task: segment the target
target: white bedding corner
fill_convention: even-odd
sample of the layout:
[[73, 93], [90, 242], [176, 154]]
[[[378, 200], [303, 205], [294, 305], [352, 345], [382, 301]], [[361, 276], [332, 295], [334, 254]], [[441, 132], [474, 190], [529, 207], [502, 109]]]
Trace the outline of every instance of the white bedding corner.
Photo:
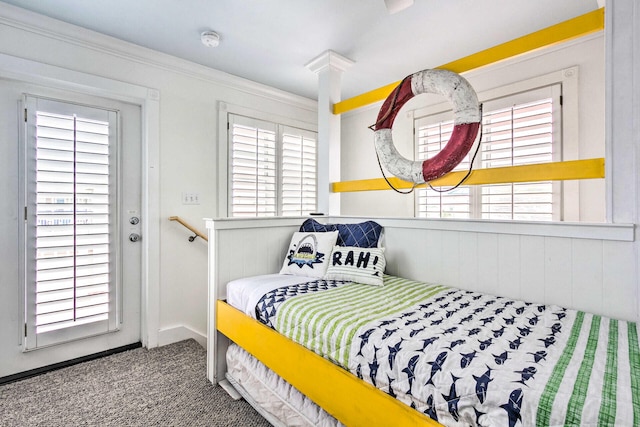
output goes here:
[[256, 318], [255, 307], [262, 296], [271, 290], [286, 286], [309, 282], [317, 279], [304, 276], [300, 276], [276, 273], [243, 278], [228, 282], [227, 287], [227, 303], [240, 310], [247, 315], [255, 319]]

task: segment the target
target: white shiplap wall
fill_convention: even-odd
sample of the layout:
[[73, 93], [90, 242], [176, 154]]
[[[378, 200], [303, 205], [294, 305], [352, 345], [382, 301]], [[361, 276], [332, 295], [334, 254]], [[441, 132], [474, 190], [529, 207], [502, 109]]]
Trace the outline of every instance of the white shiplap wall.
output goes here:
[[[384, 239], [387, 273], [409, 278], [540, 303], [555, 304], [626, 320], [638, 320], [638, 295], [633, 245], [634, 225], [602, 224], [524, 223], [381, 218], [376, 220], [385, 227]], [[210, 244], [210, 278], [220, 286], [220, 297], [224, 296], [224, 285], [230, 280], [240, 277], [277, 272], [282, 264], [291, 235], [302, 222], [304, 218], [275, 218], [246, 220], [232, 219], [208, 220], [209, 232], [214, 231]], [[358, 222], [369, 218], [325, 217], [320, 222]]]
[[[612, 240], [608, 238], [546, 236], [523, 234], [510, 234], [491, 232], [430, 229], [424, 224], [410, 225], [416, 220], [407, 220], [407, 227], [386, 226], [388, 273], [425, 281], [439, 283], [534, 302], [555, 304], [627, 320], [637, 320], [637, 293], [632, 241], [625, 240]], [[633, 227], [629, 225], [628, 232], [633, 236]]]

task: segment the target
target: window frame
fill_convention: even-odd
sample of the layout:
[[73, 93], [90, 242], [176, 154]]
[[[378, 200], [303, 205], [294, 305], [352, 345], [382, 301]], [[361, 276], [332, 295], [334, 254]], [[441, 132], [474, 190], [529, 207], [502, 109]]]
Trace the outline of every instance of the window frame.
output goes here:
[[[290, 134], [294, 134], [293, 136], [302, 138], [300, 147], [303, 155], [300, 159], [300, 166], [303, 167], [304, 163], [304, 139], [314, 139], [315, 148], [313, 172], [315, 181], [314, 196], [314, 207], [309, 213], [317, 211], [318, 205], [318, 137], [317, 132], [281, 124], [278, 126], [279, 134], [279, 139], [280, 143], [278, 152], [280, 156], [280, 160], [278, 166], [278, 192], [277, 196], [278, 202], [278, 216], [304, 216], [309, 215], [302, 212], [295, 215], [285, 215], [285, 203], [284, 172], [285, 158], [284, 153], [285, 135]], [[301, 175], [299, 179], [304, 180], [305, 170], [300, 170]], [[305, 197], [303, 196], [301, 200], [301, 209], [303, 210]], [[302, 181], [299, 186], [304, 187]], [[301, 195], [305, 192], [300, 189]]]
[[[274, 147], [261, 147], [257, 145], [252, 145], [252, 148], [256, 148], [256, 152], [245, 152], [256, 156], [265, 155], [264, 151], [273, 151], [272, 155], [273, 161], [261, 166], [255, 166], [255, 179], [252, 183], [255, 186], [246, 190], [251, 191], [260, 192], [259, 187], [261, 183], [258, 177], [260, 171], [269, 171], [269, 176], [265, 175], [266, 178], [271, 178], [272, 182], [267, 183], [263, 182], [264, 185], [273, 185], [273, 190], [261, 190], [272, 192], [274, 197], [260, 197], [256, 194], [254, 206], [255, 208], [255, 217], [265, 217], [278, 216], [279, 208], [279, 199], [280, 187], [279, 182], [280, 170], [279, 161], [280, 157], [279, 136], [279, 130], [277, 125], [271, 122], [234, 114], [229, 114], [228, 118], [229, 146], [228, 162], [229, 174], [227, 181], [229, 189], [228, 194], [228, 217], [254, 217], [252, 214], [235, 216], [233, 199], [235, 186], [234, 173], [234, 143], [232, 135], [235, 135], [235, 124], [247, 129], [256, 130], [258, 134], [253, 140], [272, 142], [264, 138], [259, 138], [260, 133], [273, 135], [272, 143]], [[273, 209], [261, 210], [259, 206], [273, 206]], [[272, 200], [272, 203], [265, 204], [259, 202]], [[241, 185], [239, 180], [238, 185]], [[236, 161], [243, 161], [239, 159]]]
[[[551, 161], [554, 162], [562, 161], [562, 147], [564, 143], [560, 130], [562, 127], [562, 88], [560, 84], [554, 84], [552, 85], [543, 87], [493, 100], [486, 101], [486, 111], [496, 111], [508, 108], [515, 105], [520, 106], [526, 105], [541, 99], [550, 99], [552, 107], [552, 124]], [[530, 220], [533, 221], [562, 221], [562, 186], [560, 181], [542, 181], [550, 184], [551, 190], [552, 205], [553, 209], [549, 220]], [[493, 218], [485, 218], [483, 209], [484, 203], [481, 201], [485, 194], [483, 190], [491, 187], [491, 185], [473, 186], [477, 194], [479, 211], [478, 218], [491, 220]], [[532, 183], [516, 183], [496, 184], [496, 186], [511, 185], [512, 205], [515, 205], [516, 193], [514, 190], [514, 185], [527, 185]], [[476, 159], [479, 168], [482, 168], [483, 158]], [[511, 157], [512, 164], [519, 157]], [[512, 217], [516, 214], [515, 209], [510, 212]], [[526, 164], [545, 164], [543, 163], [523, 163]], [[505, 219], [512, 222], [518, 219]], [[550, 92], [548, 97], [543, 92]], [[483, 152], [482, 147], [479, 154]]]
[[[220, 125], [219, 129], [218, 160], [218, 206], [217, 211], [219, 217], [232, 217], [231, 186], [232, 182], [232, 172], [230, 163], [232, 143], [230, 139], [230, 119], [231, 115], [242, 116], [252, 120], [271, 123], [277, 125], [276, 147], [277, 153], [277, 172], [276, 217], [282, 216], [282, 184], [281, 180], [282, 168], [282, 149], [281, 134], [283, 129], [292, 128], [298, 130], [303, 134], [315, 134], [316, 146], [316, 209], [318, 201], [318, 149], [317, 124], [275, 114], [235, 105], [219, 102], [218, 117]], [[247, 218], [262, 218], [259, 216]]]
[[[34, 95], [25, 94], [21, 103], [25, 111], [24, 128], [20, 135], [20, 185], [21, 191], [20, 206], [25, 206], [24, 228], [21, 234], [23, 253], [21, 260], [25, 269], [21, 277], [24, 297], [25, 335], [23, 341], [23, 351], [30, 351], [87, 337], [119, 331], [122, 313], [122, 281], [120, 241], [121, 218], [119, 210], [122, 184], [119, 176], [121, 165], [120, 150], [121, 138], [120, 134], [121, 118], [118, 111], [104, 106], [86, 104]], [[53, 114], [68, 114], [83, 113], [84, 117], [90, 120], [95, 119], [94, 114], [108, 115], [109, 129], [109, 186], [108, 203], [110, 220], [108, 225], [109, 247], [108, 260], [110, 280], [108, 284], [109, 306], [107, 319], [73, 325], [44, 332], [37, 332], [37, 304], [36, 273], [37, 266], [36, 241], [37, 224], [29, 224], [28, 219], [37, 217], [36, 181], [37, 165], [36, 155], [37, 125], [35, 118], [40, 104], [49, 105]]]
[[[564, 159], [578, 159], [578, 67], [572, 67], [478, 93], [478, 97], [481, 103], [499, 102], [503, 99], [507, 100], [537, 89], [558, 85], [560, 92], [561, 109], [554, 109], [554, 121], [560, 118], [560, 126], [555, 127], [553, 132], [560, 142], [558, 149], [554, 147], [553, 154], [553, 161], [560, 161]], [[570, 181], [555, 181], [553, 185], [553, 201], [558, 206], [554, 211], [552, 221], [579, 221], [579, 183]], [[413, 118], [414, 140], [414, 156], [418, 159], [418, 139], [416, 123], [430, 116], [452, 117], [450, 104], [445, 102], [438, 102], [425, 107], [418, 108], [411, 112]], [[470, 193], [479, 193], [470, 198], [473, 205], [469, 208], [478, 212], [478, 216], [471, 216], [469, 220], [481, 220], [480, 191], [480, 186], [470, 186]], [[417, 191], [414, 200], [414, 217], [419, 217], [419, 197]], [[474, 165], [474, 170], [481, 161], [479, 152]], [[498, 220], [484, 219], [489, 222]]]

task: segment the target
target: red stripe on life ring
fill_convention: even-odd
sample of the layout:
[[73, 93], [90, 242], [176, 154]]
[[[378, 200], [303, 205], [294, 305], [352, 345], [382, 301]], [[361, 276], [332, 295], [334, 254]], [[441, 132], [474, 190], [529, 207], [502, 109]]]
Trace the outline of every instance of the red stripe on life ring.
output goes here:
[[411, 75], [402, 81], [392, 92], [386, 99], [381, 107], [374, 127], [374, 131], [381, 129], [391, 129], [396, 116], [404, 104], [412, 98], [414, 97], [411, 85]]
[[479, 122], [465, 124], [455, 125], [449, 141], [441, 151], [432, 158], [424, 160], [422, 164], [422, 172], [425, 183], [441, 177], [455, 168], [464, 158], [468, 154], [476, 139], [480, 126]]

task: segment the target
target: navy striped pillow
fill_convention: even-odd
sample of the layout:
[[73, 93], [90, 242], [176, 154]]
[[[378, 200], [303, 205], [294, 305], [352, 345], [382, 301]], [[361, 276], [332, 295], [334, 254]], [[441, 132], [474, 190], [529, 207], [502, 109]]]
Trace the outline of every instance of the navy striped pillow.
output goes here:
[[303, 222], [299, 231], [304, 232], [319, 232], [338, 231], [337, 246], [347, 246], [365, 248], [373, 248], [378, 246], [378, 242], [383, 229], [381, 225], [373, 221], [366, 221], [361, 223], [351, 224], [322, 224], [318, 222], [313, 218], [309, 218]]

